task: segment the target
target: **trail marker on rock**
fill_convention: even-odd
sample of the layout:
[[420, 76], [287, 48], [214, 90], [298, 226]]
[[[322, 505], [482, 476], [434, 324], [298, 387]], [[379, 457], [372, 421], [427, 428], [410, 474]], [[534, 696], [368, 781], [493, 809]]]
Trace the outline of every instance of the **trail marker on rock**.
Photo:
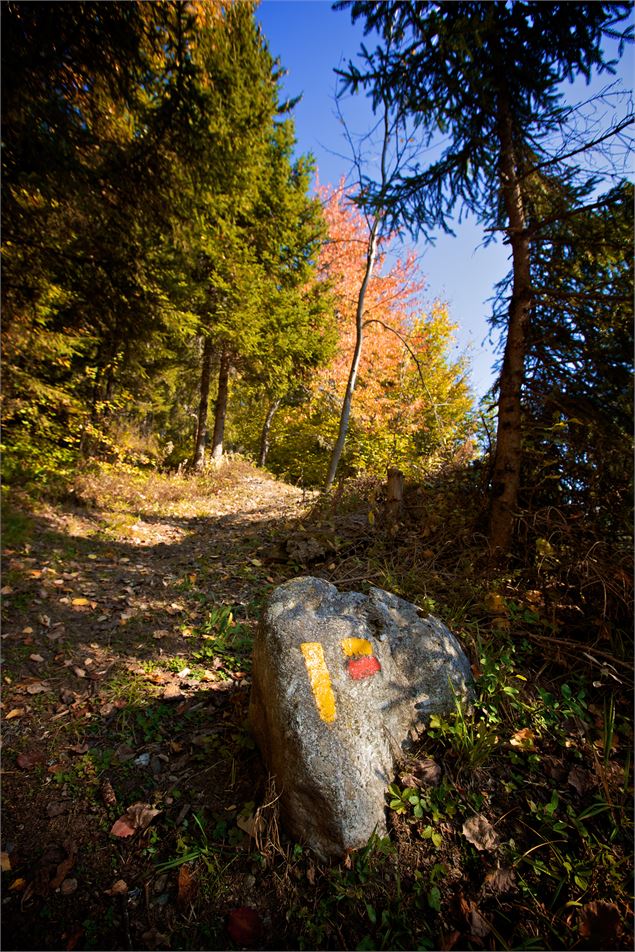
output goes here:
[[415, 606], [381, 589], [371, 589], [368, 595], [354, 592], [342, 593], [323, 579], [307, 577], [291, 580], [273, 591], [266, 606], [254, 644], [252, 693], [249, 716], [252, 730], [279, 792], [283, 819], [290, 834], [308, 843], [321, 857], [341, 856], [348, 850], [363, 847], [373, 832], [385, 832], [385, 791], [409, 743], [409, 735], [432, 713], [450, 713], [458, 700], [470, 698], [471, 675], [469, 663], [456, 638], [439, 619], [425, 615]]

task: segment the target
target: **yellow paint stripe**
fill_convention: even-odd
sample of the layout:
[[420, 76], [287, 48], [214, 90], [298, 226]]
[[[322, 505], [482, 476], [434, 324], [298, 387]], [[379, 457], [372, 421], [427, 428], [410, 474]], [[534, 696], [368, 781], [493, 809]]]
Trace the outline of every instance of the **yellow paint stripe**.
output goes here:
[[344, 654], [349, 657], [356, 655], [373, 655], [373, 650], [369, 641], [366, 639], [352, 637], [341, 640], [341, 643]]
[[310, 643], [301, 643], [301, 648], [319, 715], [323, 721], [330, 723], [336, 720], [336, 708], [334, 695], [332, 689], [330, 676], [325, 661], [323, 648], [320, 643], [314, 642]]

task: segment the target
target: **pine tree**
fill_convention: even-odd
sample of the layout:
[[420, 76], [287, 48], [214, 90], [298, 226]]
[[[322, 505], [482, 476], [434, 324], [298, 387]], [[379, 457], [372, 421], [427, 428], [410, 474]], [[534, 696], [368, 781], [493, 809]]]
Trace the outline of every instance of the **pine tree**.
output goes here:
[[[438, 225], [449, 231], [449, 220], [456, 206], [473, 212], [486, 227], [503, 231], [511, 247], [513, 276], [507, 319], [504, 356], [499, 381], [498, 426], [491, 492], [489, 540], [493, 552], [506, 553], [510, 547], [520, 485], [522, 450], [521, 402], [533, 298], [531, 281], [532, 235], [531, 203], [536, 191], [542, 189], [546, 167], [553, 182], [559, 174], [572, 192], [572, 173], [550, 153], [549, 138], [565, 121], [560, 88], [563, 80], [606, 68], [601, 39], [628, 15], [628, 4], [512, 3], [338, 3], [338, 8], [351, 6], [353, 18], [364, 17], [367, 29], [379, 29], [384, 45], [366, 57], [363, 69], [350, 64], [345, 79], [352, 88], [370, 87], [377, 108], [389, 88], [393, 106], [409, 115], [408, 135], [417, 134], [422, 145], [429, 145], [438, 131], [450, 139], [439, 158], [426, 169], [415, 163], [380, 201], [400, 224], [406, 224], [415, 232], [427, 234]], [[557, 216], [560, 196], [558, 187], [551, 189], [550, 217]], [[586, 193], [583, 186], [578, 189], [578, 200]]]

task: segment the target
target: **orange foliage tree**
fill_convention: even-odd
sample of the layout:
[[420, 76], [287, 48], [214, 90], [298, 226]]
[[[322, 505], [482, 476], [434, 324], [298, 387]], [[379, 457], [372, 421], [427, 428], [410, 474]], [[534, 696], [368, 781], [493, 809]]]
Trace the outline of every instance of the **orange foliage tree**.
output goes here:
[[[425, 284], [413, 251], [398, 259], [391, 252], [395, 241], [390, 236], [379, 243], [376, 263], [366, 289], [363, 314], [364, 342], [353, 403], [351, 438], [356, 467], [371, 468], [390, 461], [403, 465], [405, 456], [437, 455], [467, 438], [471, 405], [465, 361], [448, 359], [454, 333], [446, 305], [436, 300], [426, 313], [422, 307], [422, 294]], [[317, 375], [314, 388], [315, 397], [334, 407], [342, 402], [356, 340], [355, 318], [360, 286], [366, 267], [370, 228], [349, 197], [342, 181], [338, 188], [323, 186], [319, 188], [329, 235], [320, 255], [320, 274], [330, 282], [337, 308], [338, 346], [334, 360]]]

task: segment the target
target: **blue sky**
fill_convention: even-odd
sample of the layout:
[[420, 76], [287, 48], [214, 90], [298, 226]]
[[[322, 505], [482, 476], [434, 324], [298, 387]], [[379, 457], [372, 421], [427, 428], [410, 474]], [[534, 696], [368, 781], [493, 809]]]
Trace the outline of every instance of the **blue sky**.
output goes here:
[[[356, 56], [363, 38], [363, 24], [351, 25], [349, 11], [333, 12], [330, 0], [263, 0], [256, 14], [273, 55], [278, 57], [287, 74], [283, 82], [284, 94], [289, 97], [302, 96], [294, 111], [299, 153], [312, 152], [316, 158], [321, 183], [336, 183], [349, 172], [351, 163], [334, 104], [337, 79], [333, 70]], [[483, 230], [473, 219], [455, 227], [456, 237], [440, 235], [433, 246], [421, 243], [416, 247], [427, 282], [426, 299], [439, 298], [449, 303], [452, 320], [458, 324], [457, 345], [459, 351], [469, 350], [472, 369], [472, 383], [475, 394], [481, 397], [494, 380], [493, 364], [496, 358], [487, 323], [494, 284], [508, 272], [508, 250], [500, 243], [482, 247]], [[344, 117], [352, 131], [365, 132], [372, 116], [367, 101], [361, 97], [351, 97], [341, 106]], [[627, 84], [631, 85], [633, 57], [631, 48], [622, 62], [619, 72]], [[581, 99], [588, 94], [581, 83], [578, 93]]]

